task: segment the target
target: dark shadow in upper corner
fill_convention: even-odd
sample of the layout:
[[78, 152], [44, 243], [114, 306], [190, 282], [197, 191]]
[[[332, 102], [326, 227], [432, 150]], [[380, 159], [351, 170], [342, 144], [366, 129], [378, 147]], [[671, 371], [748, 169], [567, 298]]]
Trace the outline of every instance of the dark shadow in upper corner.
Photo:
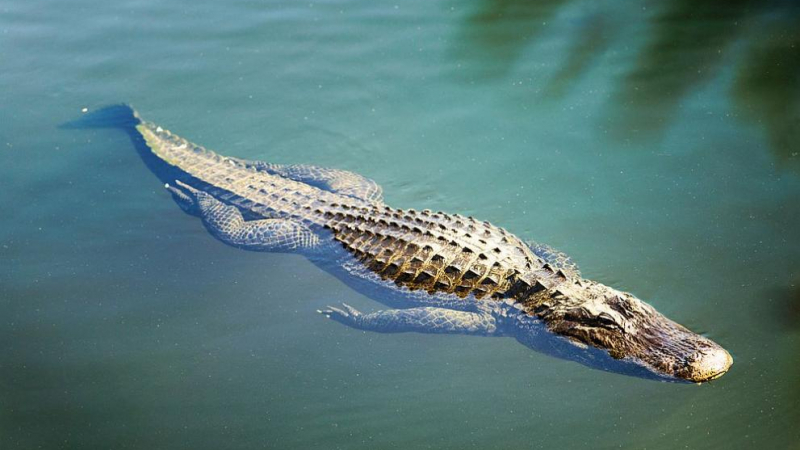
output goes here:
[[543, 90], [544, 98], [555, 99], [563, 97], [581, 75], [587, 71], [592, 63], [604, 52], [610, 43], [612, 34], [611, 19], [608, 14], [596, 13], [586, 18], [581, 25], [568, 56], [559, 69], [553, 76]]
[[757, 123], [765, 130], [771, 149], [775, 156], [778, 164], [800, 170], [800, 13], [793, 15], [781, 15], [752, 42], [738, 72], [733, 89], [733, 96], [737, 107], [747, 119]]
[[495, 79], [506, 75], [517, 60], [525, 47], [533, 41], [545, 28], [550, 20], [560, 8], [573, 0], [483, 0], [475, 13], [469, 16], [461, 27], [451, 51], [455, 59], [464, 65], [468, 74], [467, 78], [482, 81]]
[[675, 114], [681, 100], [694, 89], [717, 74], [724, 52], [747, 28], [743, 21], [761, 8], [759, 0], [673, 0], [663, 5], [663, 9], [650, 20], [653, 36], [640, 54], [633, 69], [625, 76], [613, 99], [615, 112], [610, 115], [611, 131], [620, 138], [637, 140], [642, 139], [648, 140], [661, 134]]

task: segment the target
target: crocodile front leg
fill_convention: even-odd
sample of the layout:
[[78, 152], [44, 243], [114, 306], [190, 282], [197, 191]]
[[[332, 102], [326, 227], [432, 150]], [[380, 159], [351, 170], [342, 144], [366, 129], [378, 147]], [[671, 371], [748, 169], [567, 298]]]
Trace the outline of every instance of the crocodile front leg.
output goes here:
[[196, 189], [179, 181], [175, 181], [179, 188], [172, 186], [166, 186], [181, 207], [186, 211], [202, 218], [204, 224], [211, 234], [226, 244], [247, 250], [266, 251], [290, 251], [313, 248], [319, 245], [319, 237], [301, 223], [288, 219], [266, 219], [250, 221], [245, 221], [240, 211], [235, 207], [223, 203], [208, 193]]
[[497, 333], [497, 326], [494, 318], [489, 312], [468, 312], [432, 307], [423, 307], [404, 309], [394, 309], [378, 311], [373, 313], [363, 314], [350, 306], [343, 303], [341, 308], [333, 307], [318, 311], [327, 317], [354, 328], [365, 330], [388, 333], [403, 332], [444, 333], [482, 335], [491, 335]]

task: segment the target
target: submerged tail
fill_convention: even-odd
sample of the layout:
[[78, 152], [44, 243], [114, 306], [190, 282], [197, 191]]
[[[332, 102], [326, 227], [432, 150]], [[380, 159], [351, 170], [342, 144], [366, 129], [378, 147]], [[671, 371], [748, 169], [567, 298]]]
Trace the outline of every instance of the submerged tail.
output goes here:
[[129, 136], [134, 147], [148, 168], [164, 183], [173, 183], [177, 180], [190, 180], [188, 174], [174, 164], [164, 160], [161, 156], [157, 155], [150, 146], [142, 133], [142, 129], [148, 129], [152, 124], [148, 124], [142, 121], [137, 112], [129, 104], [114, 104], [91, 111], [86, 109], [82, 111], [82, 116], [74, 120], [61, 124], [58, 128], [67, 129], [87, 129], [108, 128], [121, 130]]
[[72, 129], [111, 128], [120, 128], [128, 130], [135, 128], [141, 121], [136, 111], [129, 104], [117, 104], [107, 106], [93, 111], [83, 110], [84, 115], [78, 119], [62, 124], [59, 128]]

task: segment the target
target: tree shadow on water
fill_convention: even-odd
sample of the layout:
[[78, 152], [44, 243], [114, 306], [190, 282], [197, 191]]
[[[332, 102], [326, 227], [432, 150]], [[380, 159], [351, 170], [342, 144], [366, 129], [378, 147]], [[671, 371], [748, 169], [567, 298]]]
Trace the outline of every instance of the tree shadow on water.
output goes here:
[[563, 97], [577, 80], [589, 69], [594, 61], [601, 56], [610, 43], [612, 23], [610, 17], [602, 13], [596, 13], [585, 18], [580, 25], [568, 55], [554, 76], [550, 80], [542, 92], [546, 98], [555, 99]]
[[[800, 170], [800, 24], [800, 3], [789, 0], [668, 0], [652, 4], [657, 10], [648, 16], [642, 46], [628, 67], [623, 67], [602, 114], [602, 124], [617, 140], [647, 142], [658, 141], [678, 116], [683, 101], [706, 83], [719, 76], [726, 65], [733, 65], [733, 87], [729, 91], [735, 113], [745, 122], [763, 130], [779, 165]], [[527, 47], [534, 44], [547, 25], [570, 0], [521, 1], [517, 0], [484, 0], [479, 3], [477, 12], [467, 17], [457, 38], [453, 53], [459, 64], [465, 64], [471, 82], [489, 82], [507, 77]], [[619, 4], [587, 2], [581, 10], [584, 16], [566, 39], [570, 41], [569, 49], [548, 83], [542, 86], [541, 95], [551, 101], [557, 101], [567, 95], [577, 79], [586, 74], [607, 51], [615, 50], [612, 40], [618, 28], [625, 26], [612, 8], [620, 8]], [[637, 8], [644, 4], [636, 3], [628, 7]], [[539, 71], [527, 64], [527, 70]]]
[[482, 81], [496, 79], [507, 75], [527, 45], [531, 44], [544, 30], [549, 22], [562, 6], [566, 5], [572, 0], [541, 0], [537, 1], [503, 0], [482, 1], [476, 12], [468, 17], [455, 40], [456, 44], [453, 48], [454, 59], [468, 66], [469, 74]]
[[737, 106], [745, 117], [759, 124], [765, 130], [772, 150], [780, 165], [790, 165], [796, 170], [800, 169], [800, 26], [800, 20], [784, 20], [782, 24], [772, 27], [750, 44], [749, 50], [738, 74], [733, 89], [733, 95]]
[[[681, 101], [719, 73], [727, 59], [732, 59], [735, 72], [732, 96], [734, 107], [743, 119], [762, 127], [779, 164], [800, 169], [800, 69], [800, 5], [790, 2], [766, 2], [754, 0], [736, 0], [723, 2], [718, 0], [675, 0], [665, 6], [662, 12], [654, 16], [652, 27], [654, 35], [641, 53], [635, 66], [624, 78], [613, 100], [610, 113], [611, 129], [618, 138], [651, 141], [659, 138], [677, 114]], [[741, 42], [742, 54], [726, 55], [726, 51]]]
[[746, 28], [744, 22], [758, 6], [758, 0], [676, 0], [663, 4], [661, 11], [652, 16], [650, 27], [652, 36], [644, 46], [633, 67], [623, 78], [612, 101], [611, 128], [616, 136], [625, 139], [651, 139], [659, 136], [670, 123], [685, 96], [717, 74], [726, 51]]

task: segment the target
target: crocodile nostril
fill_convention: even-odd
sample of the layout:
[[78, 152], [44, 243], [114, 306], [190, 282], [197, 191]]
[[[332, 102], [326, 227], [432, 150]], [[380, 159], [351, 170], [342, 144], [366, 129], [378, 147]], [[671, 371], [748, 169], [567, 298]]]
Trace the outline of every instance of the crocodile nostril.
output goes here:
[[714, 349], [703, 350], [695, 353], [688, 364], [687, 379], [694, 382], [703, 382], [712, 380], [719, 377], [728, 371], [733, 362], [731, 355], [725, 350], [721, 348], [712, 348]]

